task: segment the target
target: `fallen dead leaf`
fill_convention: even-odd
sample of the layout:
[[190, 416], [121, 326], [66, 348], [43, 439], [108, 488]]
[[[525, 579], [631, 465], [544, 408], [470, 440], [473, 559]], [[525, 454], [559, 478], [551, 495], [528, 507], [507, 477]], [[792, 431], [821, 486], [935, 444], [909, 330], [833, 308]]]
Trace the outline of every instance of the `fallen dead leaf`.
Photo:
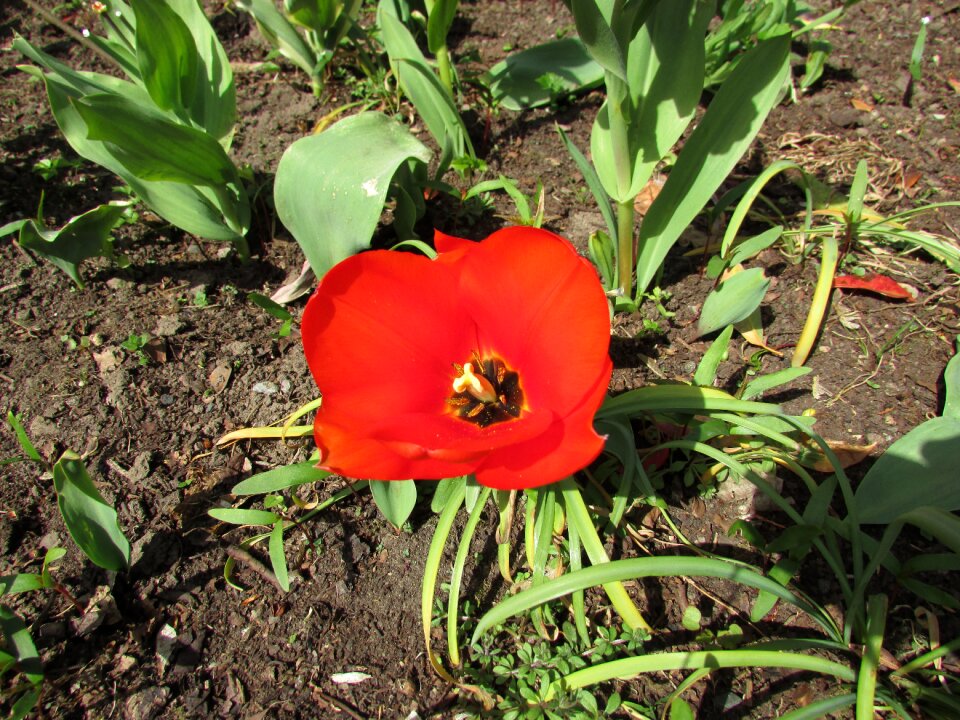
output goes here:
[[150, 360], [156, 363], [161, 364], [166, 363], [168, 358], [168, 350], [167, 341], [163, 338], [151, 338], [143, 347], [143, 351]]
[[208, 376], [208, 381], [212, 390], [216, 394], [220, 394], [227, 387], [232, 371], [229, 365], [221, 364], [215, 367]]
[[952, 76], [948, 76], [947, 81], [950, 86], [954, 91], [955, 93], [960, 94], [960, 82], [957, 78]]
[[874, 106], [867, 102], [857, 98], [851, 98], [851, 105], [856, 109], [863, 112], [871, 112], [874, 110]]
[[636, 212], [641, 218], [645, 215], [658, 196], [664, 184], [664, 180], [662, 177], [654, 176], [645, 185], [635, 199], [634, 206]]
[[[868, 445], [857, 445], [842, 441], [826, 440], [827, 444], [836, 456], [842, 468], [846, 469], [861, 462], [876, 449], [878, 443], [872, 443]], [[818, 472], [831, 472], [834, 468], [821, 451], [817, 448], [803, 455], [800, 459], [801, 464]]]

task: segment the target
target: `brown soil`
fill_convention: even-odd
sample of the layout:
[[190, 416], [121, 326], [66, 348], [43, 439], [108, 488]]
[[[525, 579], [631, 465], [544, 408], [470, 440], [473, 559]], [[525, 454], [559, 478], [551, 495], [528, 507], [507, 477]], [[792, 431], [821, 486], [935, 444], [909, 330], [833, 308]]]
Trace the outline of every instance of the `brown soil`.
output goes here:
[[[132, 260], [125, 270], [102, 261], [86, 264], [87, 287], [79, 291], [52, 265], [37, 262], [8, 239], [0, 240], [0, 380], [5, 406], [21, 414], [31, 437], [49, 458], [68, 448], [81, 453], [133, 544], [133, 569], [116, 575], [96, 569], [72, 545], [57, 510], [51, 480], [27, 464], [5, 465], [0, 489], [2, 572], [37, 571], [45, 549], [58, 544], [71, 549], [56, 575], [82, 605], [97, 591], [110, 600], [82, 617], [63, 598], [37, 594], [17, 600], [16, 611], [31, 619], [48, 678], [39, 710], [40, 717], [144, 719], [211, 716], [265, 718], [452, 716], [461, 701], [428, 669], [419, 622], [420, 576], [434, 521], [427, 508], [417, 509], [409, 532], [392, 531], [366, 494], [338, 504], [288, 542], [296, 574], [291, 593], [282, 594], [244, 563], [238, 566], [239, 593], [223, 581], [224, 550], [246, 536], [212, 523], [205, 510], [234, 502], [228, 489], [253, 471], [306, 458], [304, 452], [257, 444], [216, 451], [211, 444], [232, 428], [273, 423], [316, 395], [295, 333], [276, 339], [276, 321], [244, 300], [248, 292], [270, 293], [299, 271], [303, 254], [271, 217], [267, 191], [257, 204], [253, 263], [242, 265], [220, 245], [197, 241], [141, 212], [141, 223], [123, 228], [117, 247]], [[858, 158], [869, 157], [875, 180], [871, 198], [884, 212], [955, 198], [960, 180], [960, 15], [954, 2], [862, 2], [829, 37], [835, 46], [825, 77], [813, 90], [776, 109], [738, 173], [740, 178], [789, 153], [825, 180], [846, 188]], [[919, 255], [861, 256], [920, 291], [917, 301], [904, 303], [839, 292], [806, 376], [770, 398], [794, 412], [816, 407], [820, 432], [831, 439], [878, 444], [876, 453], [941, 407], [940, 377], [958, 331], [956, 276]], [[8, 47], [17, 32], [76, 67], [94, 69], [92, 57], [14, 1], [0, 9], [0, 154], [0, 221], [35, 216], [43, 193], [45, 218], [52, 227], [112, 197], [115, 178], [85, 163], [46, 183], [31, 169], [41, 158], [74, 158], [52, 119], [41, 87], [14, 68], [23, 59]], [[513, 176], [529, 194], [540, 180], [547, 189], [547, 226], [580, 244], [602, 224], [553, 127], [557, 119], [585, 149], [600, 93], [587, 94], [553, 110], [498, 114], [484, 137], [482, 112], [474, 115], [478, 145], [492, 172]], [[689, 379], [709, 342], [695, 337], [695, 320], [711, 283], [700, 274], [700, 262], [675, 256], [664, 279], [671, 319], [660, 318], [650, 303], [636, 316], [616, 320], [614, 391], [663, 377]], [[321, 103], [289, 68], [278, 74], [237, 72], [239, 119], [233, 156], [269, 180], [284, 149], [326, 113], [350, 99], [348, 87], [334, 80]], [[561, 3], [461, 2], [454, 55], [477, 51], [478, 67], [490, 66], [512, 48], [533, 46], [572, 24]], [[719, 717], [726, 702], [730, 717], [768, 717], [801, 703], [810, 686], [769, 674], [723, 681], [704, 690], [700, 717]], [[789, 347], [799, 334], [816, 275], [815, 262], [794, 264], [770, 250], [762, 259], [774, 282], [763, 309], [771, 345]], [[209, 8], [231, 60], [244, 64], [262, 59], [268, 50], [248, 19], [211, 2]], [[708, 541], [730, 521], [724, 507], [676, 493], [676, 514], [687, 537]], [[694, 585], [675, 580], [647, 589], [660, 611], [653, 624], [674, 628], [686, 605], [705, 598]], [[477, 238], [509, 220], [511, 208], [498, 197], [497, 211], [471, 227], [444, 205], [430, 219], [444, 232]], [[923, 76], [906, 98], [907, 65], [920, 17], [932, 16]], [[739, 347], [721, 367], [720, 384], [734, 390], [748, 369], [749, 347]], [[160, 353], [145, 364], [119, 345], [133, 332], [160, 338]], [[955, 237], [960, 213], [946, 210], [918, 219], [915, 225]], [[673, 688], [664, 676], [621, 690], [651, 704]], [[372, 678], [356, 685], [335, 684], [330, 675], [349, 671], [367, 672]], [[720, 623], [739, 605], [720, 584], [709, 591], [734, 607], [714, 615]], [[660, 322], [665, 335], [637, 337], [643, 317]], [[0, 433], [0, 459], [19, 454], [11, 433]], [[761, 372], [780, 370], [788, 362], [767, 354]], [[230, 374], [225, 389], [211, 386], [213, 371]], [[172, 652], [158, 651], [168, 628], [175, 634]]]

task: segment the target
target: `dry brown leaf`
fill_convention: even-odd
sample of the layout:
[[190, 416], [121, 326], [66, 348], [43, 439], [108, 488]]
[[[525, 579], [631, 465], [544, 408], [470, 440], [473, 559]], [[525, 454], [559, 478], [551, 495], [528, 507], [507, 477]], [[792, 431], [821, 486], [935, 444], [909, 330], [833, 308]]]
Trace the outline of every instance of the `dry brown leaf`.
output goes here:
[[851, 98], [851, 105], [856, 109], [863, 112], [871, 112], [874, 110], [874, 106], [867, 102], [857, 98]]
[[634, 207], [637, 214], [641, 217], [645, 215], [659, 194], [664, 184], [664, 178], [657, 176], [653, 176], [645, 185], [637, 196], [634, 202]]
[[[839, 460], [841, 467], [845, 469], [857, 464], [870, 455], [878, 447], [876, 442], [866, 445], [858, 445], [842, 441], [826, 440], [827, 444]], [[818, 448], [804, 458], [802, 464], [818, 472], [831, 472], [834, 468]]]
[[953, 76], [949, 76], [946, 80], [955, 93], [960, 94], [960, 80]]

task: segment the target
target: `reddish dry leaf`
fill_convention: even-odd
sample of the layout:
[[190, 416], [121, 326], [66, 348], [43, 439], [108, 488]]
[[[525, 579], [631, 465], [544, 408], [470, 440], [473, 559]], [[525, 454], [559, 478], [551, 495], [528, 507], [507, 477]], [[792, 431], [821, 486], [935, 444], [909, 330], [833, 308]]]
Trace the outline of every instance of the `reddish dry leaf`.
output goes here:
[[871, 112], [874, 110], [874, 106], [867, 102], [856, 98], [851, 98], [851, 105], [856, 109], [863, 112]]
[[955, 77], [949, 76], [947, 80], [948, 83], [955, 93], [960, 94], [960, 81]]
[[903, 185], [904, 189], [909, 190], [915, 186], [923, 176], [921, 172], [913, 170], [907, 171], [906, 169], [903, 173]]
[[906, 288], [890, 278], [879, 274], [869, 274], [863, 277], [852, 275], [839, 275], [834, 278], [833, 287], [845, 289], [863, 290], [876, 293], [890, 298], [914, 300], [914, 295]]

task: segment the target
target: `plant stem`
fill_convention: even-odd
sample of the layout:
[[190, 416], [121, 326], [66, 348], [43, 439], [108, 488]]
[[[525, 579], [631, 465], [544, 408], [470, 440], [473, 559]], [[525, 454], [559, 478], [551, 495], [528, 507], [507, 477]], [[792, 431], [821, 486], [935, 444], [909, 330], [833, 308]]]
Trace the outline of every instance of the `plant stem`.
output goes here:
[[617, 204], [618, 241], [618, 253], [617, 257], [619, 290], [622, 298], [629, 301], [632, 297], [633, 275], [635, 265], [634, 250], [634, 204], [632, 199]]

